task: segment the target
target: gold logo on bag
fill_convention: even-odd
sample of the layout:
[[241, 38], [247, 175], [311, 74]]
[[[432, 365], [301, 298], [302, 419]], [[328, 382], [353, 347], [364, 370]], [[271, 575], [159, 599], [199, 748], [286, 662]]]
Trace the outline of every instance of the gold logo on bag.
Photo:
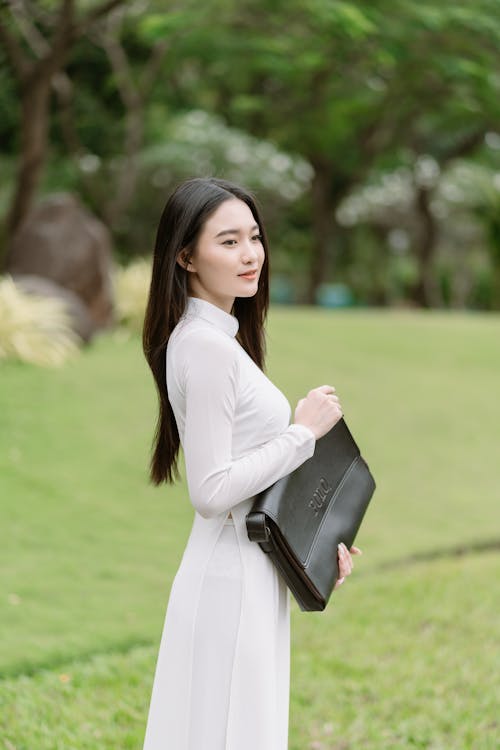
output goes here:
[[317, 515], [326, 502], [328, 495], [333, 488], [327, 481], [326, 479], [322, 477], [318, 486], [308, 503], [309, 507], [313, 509], [315, 515]]

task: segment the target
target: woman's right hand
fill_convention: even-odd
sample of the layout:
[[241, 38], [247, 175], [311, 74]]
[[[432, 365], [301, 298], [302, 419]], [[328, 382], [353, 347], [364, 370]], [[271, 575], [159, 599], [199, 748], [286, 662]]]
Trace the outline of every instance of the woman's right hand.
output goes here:
[[308, 427], [314, 434], [317, 440], [324, 435], [342, 418], [343, 414], [339, 399], [335, 392], [335, 388], [329, 385], [323, 385], [309, 391], [306, 397], [298, 401], [295, 411], [294, 422]]

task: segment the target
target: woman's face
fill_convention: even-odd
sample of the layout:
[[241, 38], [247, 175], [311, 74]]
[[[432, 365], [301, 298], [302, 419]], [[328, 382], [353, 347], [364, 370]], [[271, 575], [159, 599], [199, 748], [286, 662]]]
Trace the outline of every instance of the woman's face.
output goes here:
[[[206, 221], [201, 231], [192, 257], [187, 269], [190, 273], [189, 280], [190, 294], [206, 299], [222, 308], [227, 312], [231, 311], [235, 297], [250, 297], [257, 293], [259, 278], [265, 256], [264, 248], [261, 241], [259, 228], [250, 209], [246, 203], [237, 198], [232, 198], [224, 201]], [[246, 278], [240, 274], [256, 270], [254, 278]]]

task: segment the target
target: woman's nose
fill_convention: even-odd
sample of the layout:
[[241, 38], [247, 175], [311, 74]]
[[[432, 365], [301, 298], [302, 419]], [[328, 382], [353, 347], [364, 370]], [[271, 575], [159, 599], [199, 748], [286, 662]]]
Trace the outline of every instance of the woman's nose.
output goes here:
[[243, 251], [243, 260], [257, 260], [259, 257], [259, 253], [258, 249], [254, 244], [249, 241]]

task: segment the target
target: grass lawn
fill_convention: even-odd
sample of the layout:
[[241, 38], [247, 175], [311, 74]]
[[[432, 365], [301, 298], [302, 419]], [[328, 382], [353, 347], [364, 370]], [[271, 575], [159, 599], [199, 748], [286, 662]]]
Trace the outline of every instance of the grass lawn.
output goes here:
[[[325, 613], [301, 613], [293, 603], [290, 750], [327, 750], [409, 748], [492, 750], [499, 747], [498, 705], [500, 560], [498, 426], [499, 422], [500, 316], [478, 314], [371, 310], [335, 311], [273, 307], [268, 322], [268, 373], [293, 405], [311, 388], [328, 382], [337, 388], [347, 421], [377, 481], [377, 490], [357, 541], [365, 553]], [[147, 482], [147, 461], [156, 415], [156, 396], [138, 339], [107, 334], [99, 337], [81, 357], [55, 372], [13, 362], [0, 365], [0, 498], [2, 517], [0, 622], [0, 748], [7, 750], [112, 750], [141, 747], [155, 661], [170, 586], [188, 536], [193, 514], [184, 481], [175, 487], [152, 488]]]

